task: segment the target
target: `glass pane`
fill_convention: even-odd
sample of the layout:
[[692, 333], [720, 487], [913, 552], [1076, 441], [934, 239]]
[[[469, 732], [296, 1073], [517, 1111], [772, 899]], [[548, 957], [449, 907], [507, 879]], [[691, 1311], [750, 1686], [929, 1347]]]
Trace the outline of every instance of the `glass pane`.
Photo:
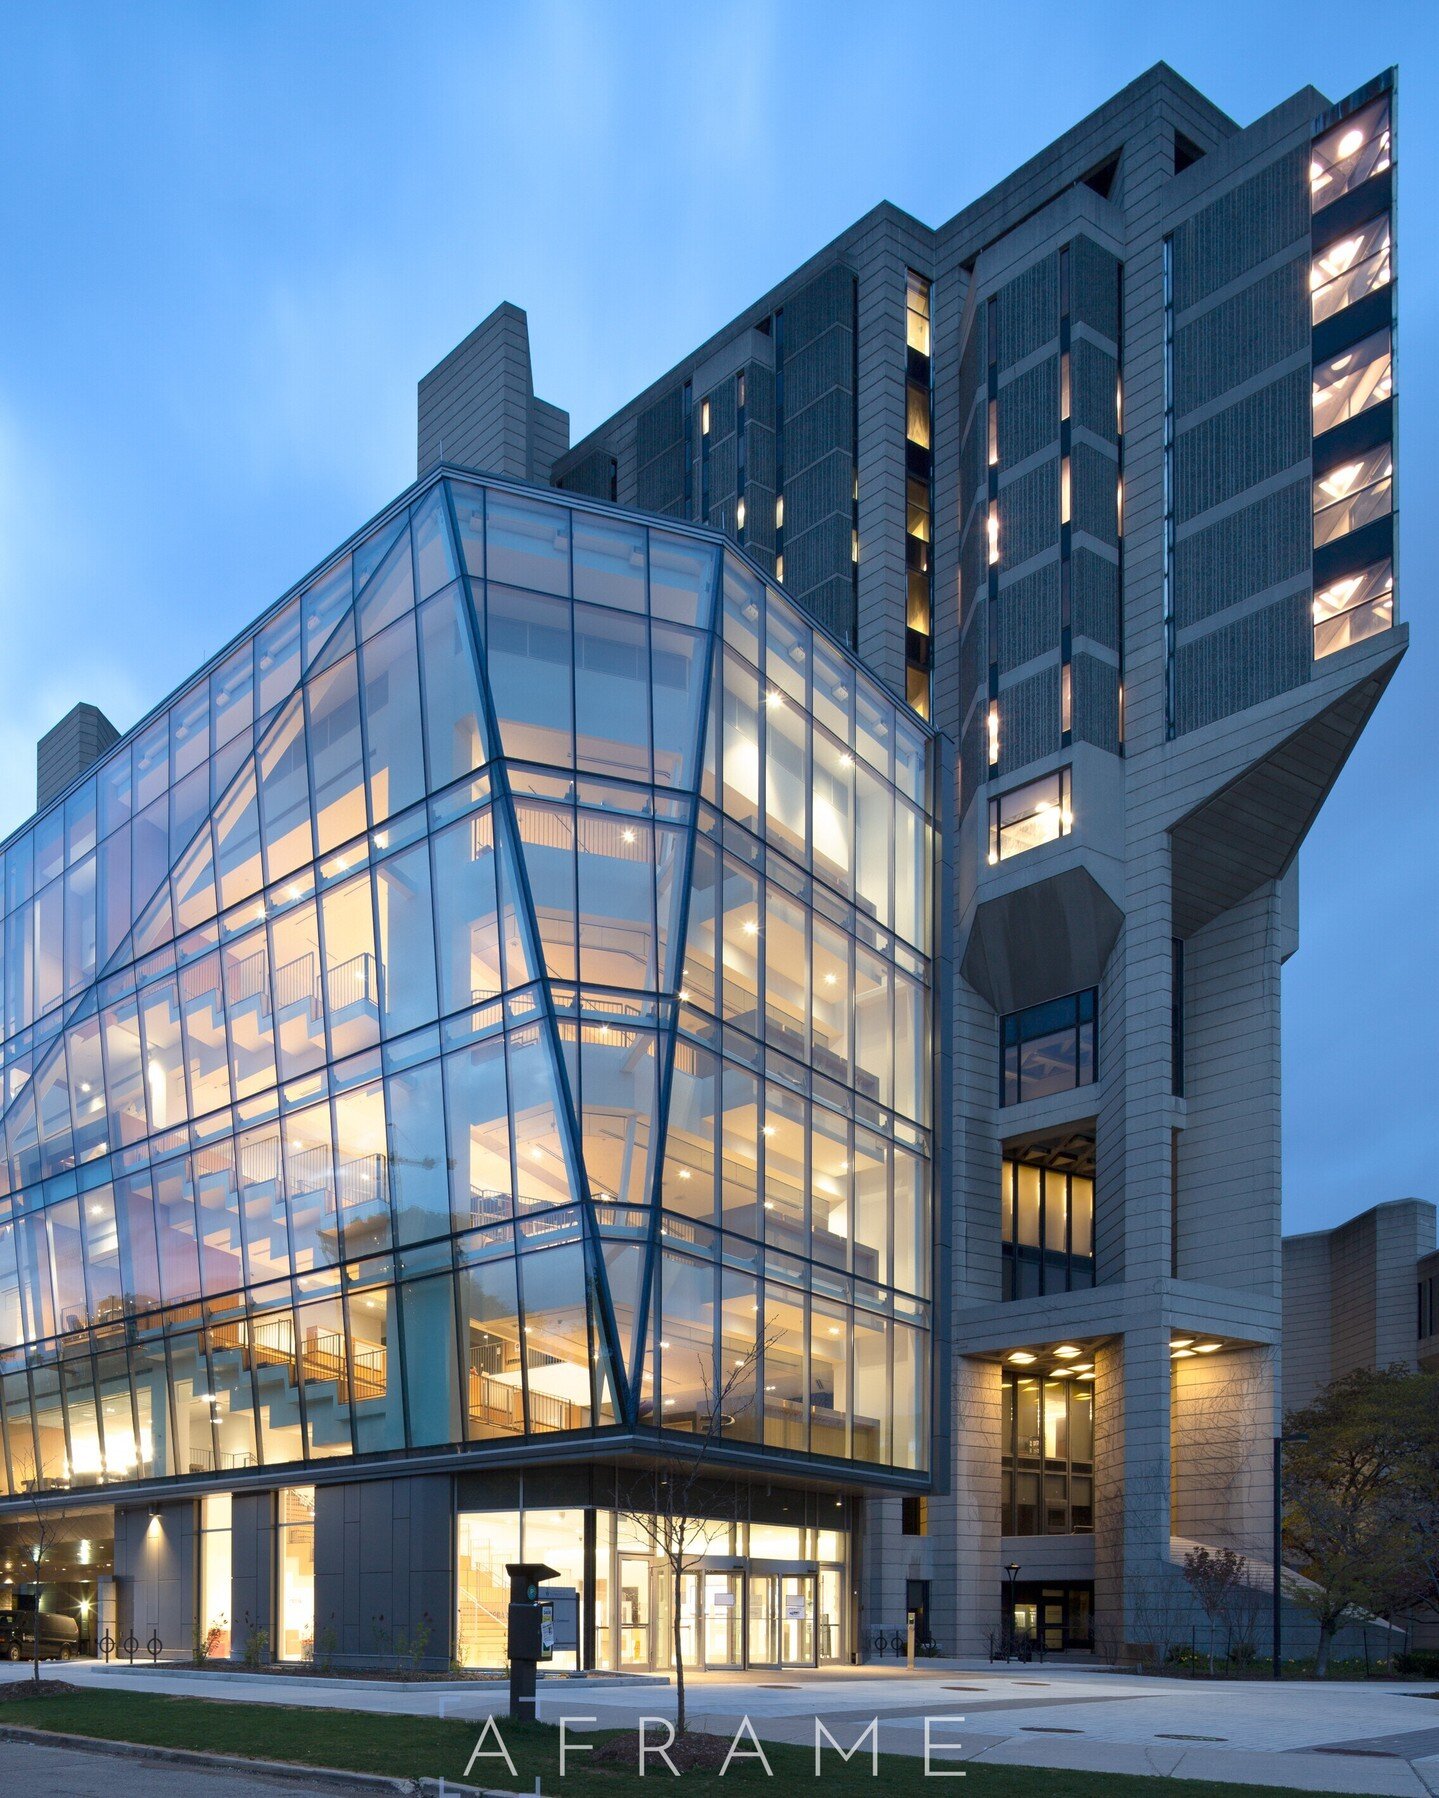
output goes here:
[[361, 746], [357, 663], [354, 655], [348, 655], [337, 665], [311, 678], [307, 685], [308, 732], [312, 764], [317, 853], [322, 855], [364, 832], [367, 822]]
[[410, 1442], [414, 1447], [462, 1440], [457, 1369], [455, 1293], [452, 1277], [448, 1275], [404, 1283], [400, 1288]]
[[505, 753], [514, 758], [569, 768], [573, 763], [573, 722], [570, 608], [566, 603], [494, 585], [488, 585], [486, 641], [488, 675]]
[[650, 693], [647, 630], [644, 620], [576, 604], [573, 609], [574, 625], [576, 751], [580, 766], [587, 771], [644, 781], [650, 779]]
[[490, 581], [508, 583], [533, 590], [565, 596], [570, 593], [570, 510], [563, 505], [533, 503], [491, 488], [487, 496], [487, 573]]
[[650, 826], [643, 819], [581, 812], [577, 816], [579, 947], [581, 981], [591, 984], [652, 990], [655, 986], [653, 859], [654, 848]]
[[523, 1340], [530, 1432], [540, 1433], [589, 1427], [591, 1412], [591, 1361], [587, 1316], [587, 1288], [583, 1249], [577, 1244], [523, 1256], [520, 1265], [525, 1321]]
[[1390, 332], [1385, 329], [1315, 368], [1313, 376], [1313, 430], [1316, 437], [1336, 425], [1389, 398], [1392, 393]]
[[1391, 166], [1390, 109], [1386, 98], [1349, 117], [1314, 142], [1311, 153], [1310, 176], [1312, 210], [1316, 211]]
[[573, 513], [575, 598], [639, 613], [645, 610], [645, 533], [642, 527], [578, 510]]
[[484, 764], [486, 758], [479, 695], [464, 599], [456, 587], [427, 602], [418, 612], [424, 695], [425, 746], [428, 759], [430, 791], [435, 791]]
[[1379, 517], [1387, 516], [1391, 510], [1393, 459], [1391, 446], [1385, 443], [1316, 477], [1313, 490], [1315, 547], [1331, 542]]
[[404, 809], [424, 794], [425, 786], [418, 663], [413, 619], [406, 617], [362, 645], [363, 682], [361, 694], [363, 704], [371, 817], [377, 824]]
[[1386, 216], [1370, 222], [1331, 244], [1313, 259], [1310, 278], [1312, 319], [1315, 325], [1388, 283], [1391, 274], [1389, 221]]
[[651, 530], [650, 536], [650, 606], [654, 617], [704, 629], [710, 621], [718, 560], [717, 553], [711, 546]]
[[458, 1276], [461, 1326], [467, 1387], [467, 1437], [471, 1441], [524, 1433], [523, 1396], [515, 1261], [507, 1256], [462, 1269]]

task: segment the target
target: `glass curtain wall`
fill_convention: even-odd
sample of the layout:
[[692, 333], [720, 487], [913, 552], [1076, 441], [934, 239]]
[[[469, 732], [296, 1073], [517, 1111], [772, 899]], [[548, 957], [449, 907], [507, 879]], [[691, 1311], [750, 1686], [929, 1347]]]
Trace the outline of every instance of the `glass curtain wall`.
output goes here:
[[0, 1486], [9, 1493], [641, 1424], [696, 1428], [707, 1371], [762, 1349], [724, 1413], [726, 1431], [793, 1450], [919, 1467], [928, 1430], [930, 797], [928, 732], [753, 571], [715, 543], [509, 489], [445, 479], [390, 512], [3, 848], [0, 1016]]

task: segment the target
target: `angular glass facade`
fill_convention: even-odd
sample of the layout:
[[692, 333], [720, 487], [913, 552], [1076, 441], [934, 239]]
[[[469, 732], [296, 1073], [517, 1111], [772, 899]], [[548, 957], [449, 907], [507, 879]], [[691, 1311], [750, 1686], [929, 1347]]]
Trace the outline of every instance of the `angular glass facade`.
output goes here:
[[0, 989], [0, 1494], [567, 1434], [710, 1429], [706, 1398], [759, 1344], [750, 1390], [730, 1394], [720, 1429], [744, 1447], [922, 1471], [930, 1432], [932, 751], [928, 731], [746, 563], [704, 533], [664, 530], [560, 497], [446, 474], [411, 492], [5, 846]]

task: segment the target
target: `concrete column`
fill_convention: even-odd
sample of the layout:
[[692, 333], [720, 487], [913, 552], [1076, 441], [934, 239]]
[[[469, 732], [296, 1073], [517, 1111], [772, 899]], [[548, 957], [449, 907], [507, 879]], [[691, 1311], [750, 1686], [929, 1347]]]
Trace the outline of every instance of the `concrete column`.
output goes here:
[[1220, 1352], [1176, 1361], [1173, 1366], [1173, 1535], [1211, 1548], [1226, 1547], [1267, 1565], [1271, 1555], [1272, 1463], [1272, 1424], [1277, 1351], [1269, 1347]]
[[952, 1493], [931, 1502], [930, 1512], [933, 1576], [933, 1632], [948, 1652], [959, 1654], [987, 1653], [990, 1634], [1000, 1626], [1001, 1462], [1002, 1371], [997, 1363], [975, 1357], [959, 1357], [954, 1370], [954, 1476]]
[[1179, 1593], [1170, 1558], [1170, 1416], [1171, 1382], [1168, 1327], [1157, 1308], [1147, 1319], [1138, 1319], [1119, 1345], [1105, 1345], [1096, 1357], [1096, 1527], [1095, 1560], [1097, 1644], [1104, 1655], [1123, 1654], [1129, 1647], [1162, 1653], [1183, 1619], [1172, 1615]]
[[235, 1493], [232, 1505], [232, 1640], [236, 1656], [244, 1656], [248, 1639], [263, 1630], [266, 1640], [263, 1660], [273, 1659], [274, 1643], [275, 1563], [275, 1520], [276, 1494], [272, 1491]]
[[189, 1659], [193, 1652], [197, 1601], [197, 1522], [195, 1501], [187, 1499], [153, 1506], [147, 1503], [116, 1508], [114, 1572], [124, 1591], [129, 1624], [138, 1640], [137, 1658], [148, 1657], [151, 1638], [160, 1638], [163, 1659]]

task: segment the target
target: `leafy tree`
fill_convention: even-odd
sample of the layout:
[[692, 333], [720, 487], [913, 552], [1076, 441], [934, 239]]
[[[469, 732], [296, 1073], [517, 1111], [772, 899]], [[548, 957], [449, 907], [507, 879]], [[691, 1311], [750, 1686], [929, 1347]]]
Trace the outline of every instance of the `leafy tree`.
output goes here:
[[1286, 1417], [1286, 1435], [1298, 1438], [1286, 1450], [1284, 1469], [1284, 1540], [1292, 1565], [1311, 1585], [1290, 1584], [1289, 1595], [1316, 1618], [1320, 1633], [1315, 1674], [1324, 1676], [1334, 1636], [1350, 1613], [1385, 1616], [1410, 1608], [1433, 1592], [1439, 1563], [1439, 1501], [1433, 1488], [1439, 1461], [1439, 1376], [1413, 1372], [1398, 1364], [1382, 1370], [1360, 1369], [1329, 1385], [1311, 1403]]
[[1229, 1623], [1231, 1608], [1242, 1589], [1247, 1585], [1247, 1559], [1230, 1548], [1222, 1547], [1212, 1551], [1208, 1547], [1200, 1546], [1185, 1553], [1182, 1573], [1209, 1624], [1208, 1658], [1209, 1672], [1214, 1671], [1214, 1642], [1216, 1626]]

